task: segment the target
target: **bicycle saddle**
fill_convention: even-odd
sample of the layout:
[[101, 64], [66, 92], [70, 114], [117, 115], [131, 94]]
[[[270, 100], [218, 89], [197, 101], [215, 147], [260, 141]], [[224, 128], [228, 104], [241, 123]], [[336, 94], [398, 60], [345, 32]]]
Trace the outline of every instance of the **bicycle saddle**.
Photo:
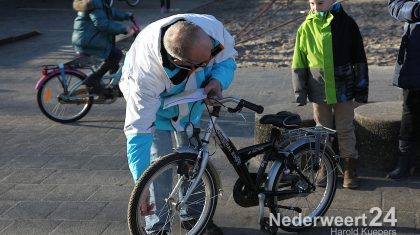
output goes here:
[[259, 120], [261, 124], [271, 124], [277, 127], [282, 128], [291, 129], [299, 127], [302, 123], [301, 117], [297, 114], [292, 113], [287, 111], [282, 111], [276, 114], [271, 114], [265, 115]]

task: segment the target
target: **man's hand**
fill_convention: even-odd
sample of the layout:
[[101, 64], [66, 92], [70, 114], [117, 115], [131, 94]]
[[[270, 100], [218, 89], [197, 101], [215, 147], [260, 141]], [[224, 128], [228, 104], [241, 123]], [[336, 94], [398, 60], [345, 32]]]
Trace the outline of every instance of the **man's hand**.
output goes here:
[[154, 203], [150, 203], [150, 195], [149, 190], [146, 195], [146, 197], [141, 203], [140, 208], [140, 212], [141, 216], [146, 216], [151, 215], [155, 213], [153, 210], [155, 206]]
[[[204, 88], [204, 92], [209, 96], [216, 96], [219, 98], [223, 98], [222, 93], [221, 86], [219, 81], [215, 79], [212, 79]], [[215, 105], [215, 102], [212, 101], [208, 99], [205, 99], [206, 104], [209, 105]]]

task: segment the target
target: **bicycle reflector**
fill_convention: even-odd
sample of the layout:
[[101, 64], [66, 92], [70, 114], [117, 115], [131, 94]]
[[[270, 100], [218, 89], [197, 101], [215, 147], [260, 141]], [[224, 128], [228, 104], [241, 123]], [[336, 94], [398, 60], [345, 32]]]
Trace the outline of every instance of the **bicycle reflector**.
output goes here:
[[47, 74], [47, 70], [46, 66], [43, 66], [42, 71], [42, 76], [46, 76]]

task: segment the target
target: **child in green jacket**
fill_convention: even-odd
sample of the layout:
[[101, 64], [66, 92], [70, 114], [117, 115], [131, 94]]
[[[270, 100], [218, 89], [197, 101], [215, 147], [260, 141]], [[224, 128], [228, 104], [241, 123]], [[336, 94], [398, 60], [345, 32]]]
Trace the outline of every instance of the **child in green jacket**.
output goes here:
[[[355, 147], [356, 141], [353, 122], [354, 116], [354, 107], [361, 103], [366, 103], [368, 99], [368, 67], [362, 39], [358, 26], [352, 18], [346, 14], [341, 5], [334, 0], [309, 0], [311, 10], [306, 19], [301, 25], [297, 32], [295, 47], [292, 65], [292, 76], [294, 92], [298, 105], [306, 105], [308, 99], [313, 105], [314, 119], [317, 125], [334, 129], [334, 123], [337, 131], [340, 154], [344, 161], [344, 188], [357, 188], [359, 184], [355, 170], [355, 163], [358, 157], [358, 153]], [[321, 166], [318, 183], [322, 186], [322, 178], [326, 170]]]

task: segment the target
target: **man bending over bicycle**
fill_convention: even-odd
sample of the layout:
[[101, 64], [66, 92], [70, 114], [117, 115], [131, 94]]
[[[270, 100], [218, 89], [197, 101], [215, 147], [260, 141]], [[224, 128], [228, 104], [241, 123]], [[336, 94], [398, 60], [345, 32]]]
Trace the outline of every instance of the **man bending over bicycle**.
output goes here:
[[[172, 145], [171, 132], [175, 132], [175, 138], [178, 146], [188, 145], [188, 140], [184, 132], [185, 123], [190, 122], [198, 126], [202, 111], [206, 107], [201, 103], [191, 104], [193, 103], [182, 104], [163, 109], [162, 105], [165, 99], [184, 91], [197, 89], [204, 86], [204, 93], [214, 92], [217, 96], [222, 97], [222, 90], [227, 89], [233, 79], [236, 66], [234, 58], [237, 54], [234, 48], [234, 39], [226, 30], [220, 21], [209, 15], [189, 14], [179, 14], [156, 21], [145, 28], [138, 36], [126, 56], [123, 68], [123, 74], [120, 83], [120, 88], [127, 102], [125, 125], [124, 129], [127, 140], [127, 156], [130, 169], [135, 181], [139, 179], [151, 161], [172, 152]], [[165, 218], [161, 218], [157, 220], [146, 220], [146, 232], [152, 234], [166, 234], [155, 231], [165, 229]], [[204, 234], [222, 235], [222, 231], [217, 226], [210, 222]], [[160, 185], [154, 185], [154, 194], [165, 194], [168, 187], [163, 181]], [[193, 220], [194, 218], [189, 217], [184, 220]]]
[[123, 55], [122, 51], [115, 46], [115, 36], [119, 34], [126, 34], [130, 33], [130, 27], [126, 27], [114, 21], [130, 20], [133, 15], [116, 9], [111, 7], [112, 0], [73, 0], [73, 8], [78, 12], [74, 22], [74, 29], [72, 37], [72, 43], [76, 51], [84, 55], [93, 55], [105, 60], [99, 67], [96, 72], [92, 73], [85, 81], [85, 84], [90, 87], [93, 93], [106, 95], [112, 92], [101, 85], [101, 79], [108, 70], [112, 74], [118, 71], [119, 63]]

